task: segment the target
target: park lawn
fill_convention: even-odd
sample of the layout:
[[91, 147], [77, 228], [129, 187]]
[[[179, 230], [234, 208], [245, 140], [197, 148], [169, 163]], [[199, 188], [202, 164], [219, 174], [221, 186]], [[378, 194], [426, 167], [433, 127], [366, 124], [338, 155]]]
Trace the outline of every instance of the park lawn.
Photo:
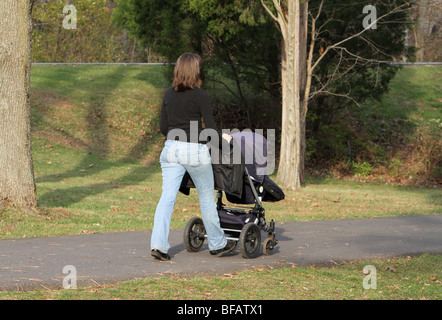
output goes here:
[[[36, 139], [33, 144], [38, 198], [38, 206], [36, 215], [10, 209], [0, 209], [0, 238], [37, 237], [115, 231], [142, 230], [152, 230], [154, 213], [161, 194], [162, 183], [161, 170], [157, 160], [147, 165], [121, 160], [113, 160], [104, 159], [99, 155], [79, 150], [74, 150], [58, 143], [50, 145], [43, 139]], [[408, 186], [398, 186], [327, 179], [310, 178], [305, 188], [297, 191], [286, 190], [286, 200], [275, 203], [265, 203], [266, 217], [278, 221], [321, 220], [327, 219], [364, 218], [398, 215], [441, 213], [440, 189]], [[172, 221], [172, 228], [183, 228], [191, 217], [200, 215], [199, 205], [196, 190], [192, 189], [189, 196], [179, 194]]]
[[[161, 194], [161, 171], [158, 160], [163, 141], [158, 129], [158, 117], [163, 90], [169, 85], [165, 80], [163, 67], [107, 66], [33, 66], [31, 86], [32, 144], [38, 199], [38, 206], [34, 214], [12, 209], [0, 209], [0, 238], [39, 237], [130, 230], [152, 230], [155, 207]], [[332, 268], [289, 268], [250, 271], [222, 277], [196, 278], [149, 278], [101, 288], [87, 288], [71, 291], [0, 294], [0, 298], [37, 299], [115, 299], [247, 299], [251, 297], [258, 299], [357, 299], [361, 298], [382, 299], [440, 299], [432, 288], [440, 288], [440, 256], [425, 256], [421, 258], [405, 259], [399, 265], [417, 263], [418, 281], [413, 285], [414, 277], [393, 272], [384, 275], [393, 277], [393, 282], [377, 291], [361, 290], [361, 266], [350, 264]], [[382, 216], [441, 213], [440, 188], [408, 186], [309, 177], [305, 188], [295, 191], [286, 190], [286, 199], [278, 203], [265, 203], [266, 217], [277, 221], [288, 221], [377, 217]], [[172, 228], [183, 228], [190, 218], [200, 214], [196, 191], [192, 190], [190, 196], [179, 195], [172, 221]], [[334, 290], [337, 276], [345, 279], [342, 289]], [[386, 261], [360, 263], [365, 264], [379, 263], [379, 271], [384, 269]], [[413, 293], [398, 284], [399, 280], [412, 287]], [[265, 290], [266, 284], [270, 288], [281, 287], [277, 291]], [[255, 286], [262, 278], [266, 279], [263, 285]], [[185, 286], [190, 288], [181, 293], [178, 289]]]
[[442, 169], [440, 159], [442, 147], [442, 99], [440, 93], [442, 89], [442, 66], [409, 66], [401, 68], [389, 84], [389, 91], [381, 97], [379, 101], [369, 101], [366, 108], [361, 108], [359, 118], [365, 128], [371, 132], [373, 140], [382, 139], [384, 148], [373, 147], [373, 153], [378, 154], [372, 163], [365, 163], [359, 168], [360, 174], [366, 175], [365, 180], [375, 181], [379, 183], [388, 183], [417, 184], [430, 186], [441, 185], [442, 181]]
[[[169, 86], [165, 76], [167, 68], [163, 66], [84, 66], [34, 65], [32, 69], [31, 88], [31, 105], [34, 165], [38, 197], [38, 208], [35, 216], [9, 209], [0, 209], [0, 238], [48, 236], [97, 232], [136, 230], [148, 230], [152, 228], [154, 211], [161, 193], [161, 171], [158, 161], [164, 139], [159, 132], [158, 118], [163, 91]], [[441, 213], [440, 189], [338, 180], [323, 178], [308, 178], [306, 187], [295, 192], [286, 190], [286, 199], [280, 202], [266, 204], [267, 217], [277, 221], [376, 217], [381, 216]], [[196, 191], [192, 189], [191, 196], [179, 195], [172, 222], [172, 228], [182, 228], [192, 216], [199, 215], [199, 207]], [[409, 81], [417, 71], [427, 73], [439, 69], [410, 69], [403, 69], [393, 84], [393, 91], [387, 99], [399, 99], [397, 92], [403, 81]], [[438, 102], [431, 98], [426, 98], [426, 102], [433, 113]], [[413, 94], [408, 92], [407, 101], [412, 101]], [[392, 108], [401, 102], [391, 103]], [[384, 101], [383, 109], [389, 104]], [[428, 118], [437, 117], [434, 113]]]
[[[441, 286], [442, 276], [442, 255], [424, 255], [413, 257], [400, 257], [381, 260], [369, 260], [352, 262], [330, 267], [300, 267], [294, 266], [271, 269], [265, 268], [226, 274], [221, 276], [193, 277], [162, 276], [127, 281], [116, 284], [61, 290], [42, 289], [25, 292], [0, 292], [0, 299], [46, 300], [50, 299], [63, 300], [191, 300], [440, 300], [442, 296]], [[367, 279], [364, 289], [364, 280], [367, 275], [363, 273], [364, 266], [373, 266], [376, 271], [376, 282]]]

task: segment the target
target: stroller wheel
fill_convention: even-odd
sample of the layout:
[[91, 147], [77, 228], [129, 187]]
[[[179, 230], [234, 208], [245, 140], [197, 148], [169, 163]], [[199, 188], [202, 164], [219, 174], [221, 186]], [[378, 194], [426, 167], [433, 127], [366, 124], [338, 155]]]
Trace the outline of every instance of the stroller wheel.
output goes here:
[[263, 253], [266, 255], [270, 255], [272, 252], [274, 248], [274, 241], [273, 237], [269, 237], [265, 239], [263, 243]]
[[203, 244], [205, 237], [205, 233], [206, 233], [204, 225], [202, 219], [198, 217], [192, 217], [188, 222], [184, 230], [184, 237], [183, 237], [185, 248], [190, 252], [196, 252], [200, 249]]
[[240, 250], [243, 258], [256, 258], [259, 252], [261, 244], [261, 235], [260, 230], [256, 224], [252, 223], [248, 223], [242, 228], [239, 240]]

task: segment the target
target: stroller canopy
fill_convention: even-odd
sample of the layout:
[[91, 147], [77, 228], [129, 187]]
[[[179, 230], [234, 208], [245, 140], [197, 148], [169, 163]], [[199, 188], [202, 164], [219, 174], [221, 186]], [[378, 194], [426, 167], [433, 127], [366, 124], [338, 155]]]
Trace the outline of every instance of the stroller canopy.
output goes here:
[[[242, 155], [249, 175], [252, 179], [253, 184], [262, 186], [264, 190], [262, 194], [262, 201], [272, 202], [281, 200], [285, 198], [285, 195], [281, 188], [266, 174], [267, 164], [267, 140], [262, 135], [248, 131], [245, 131], [237, 133], [231, 135], [237, 145], [240, 146]], [[243, 191], [240, 197], [227, 194], [227, 199], [232, 202], [235, 203], [249, 204], [255, 201], [246, 178], [243, 185]]]
[[243, 131], [231, 135], [233, 139], [240, 148], [248, 171], [251, 177], [256, 181], [262, 183], [266, 175], [267, 159], [267, 141], [264, 136], [250, 131]]

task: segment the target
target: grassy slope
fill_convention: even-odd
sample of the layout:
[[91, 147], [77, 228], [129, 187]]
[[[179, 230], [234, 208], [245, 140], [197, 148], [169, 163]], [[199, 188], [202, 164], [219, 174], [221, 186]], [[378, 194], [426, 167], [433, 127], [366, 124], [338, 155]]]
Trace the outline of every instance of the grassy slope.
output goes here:
[[369, 107], [361, 111], [360, 119], [364, 122], [364, 127], [369, 128], [371, 132], [373, 141], [378, 138], [386, 144], [383, 151], [379, 150], [377, 168], [373, 171], [374, 175], [366, 180], [381, 182], [423, 185], [431, 186], [442, 183], [442, 165], [440, 155], [442, 148], [442, 99], [440, 93], [442, 89], [442, 66], [409, 66], [401, 69], [398, 74], [389, 84], [389, 93], [383, 96], [379, 102], [373, 102]]

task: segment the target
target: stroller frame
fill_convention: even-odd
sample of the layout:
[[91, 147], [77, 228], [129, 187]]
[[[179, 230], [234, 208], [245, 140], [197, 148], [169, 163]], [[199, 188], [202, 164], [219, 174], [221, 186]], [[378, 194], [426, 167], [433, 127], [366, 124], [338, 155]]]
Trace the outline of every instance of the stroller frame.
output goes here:
[[[263, 192], [263, 186], [254, 184], [246, 168], [245, 169], [245, 174], [255, 201], [253, 208], [238, 206], [226, 206], [222, 201], [222, 191], [218, 190], [216, 194], [218, 214], [223, 210], [229, 214], [238, 216], [247, 215], [253, 219], [248, 219], [242, 224], [236, 224], [230, 225], [222, 222], [220, 217], [221, 226], [226, 236], [227, 240], [236, 242], [239, 246], [243, 258], [256, 258], [259, 254], [261, 246], [261, 230], [269, 234], [262, 244], [264, 255], [270, 255], [275, 247], [278, 243], [275, 232], [275, 223], [273, 218], [268, 224], [265, 219], [265, 209], [263, 208], [260, 194]], [[207, 236], [202, 219], [198, 217], [193, 217], [188, 222], [184, 230], [184, 236], [183, 238], [186, 249], [190, 252], [198, 252]]]

